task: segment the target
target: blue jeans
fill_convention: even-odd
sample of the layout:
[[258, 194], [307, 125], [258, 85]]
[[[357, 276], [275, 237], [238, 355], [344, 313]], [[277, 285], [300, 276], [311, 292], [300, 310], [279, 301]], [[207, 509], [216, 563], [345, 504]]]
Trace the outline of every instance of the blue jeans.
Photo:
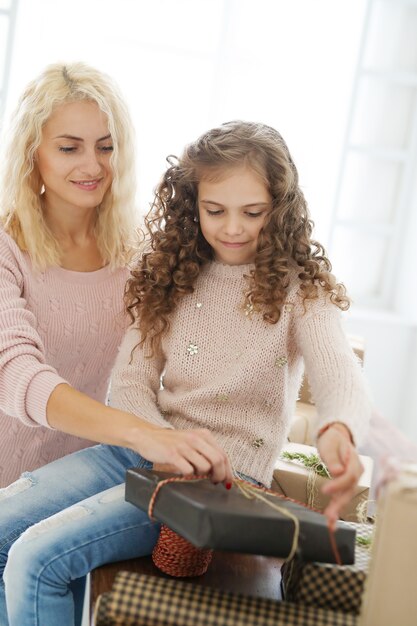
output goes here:
[[71, 584], [101, 564], [151, 554], [159, 533], [159, 524], [150, 521], [147, 514], [124, 500], [124, 488], [125, 470], [130, 467], [151, 467], [150, 463], [131, 450], [112, 446], [98, 445], [69, 455], [31, 473], [26, 473], [9, 487], [0, 490], [0, 626], [73, 626], [76, 614]]

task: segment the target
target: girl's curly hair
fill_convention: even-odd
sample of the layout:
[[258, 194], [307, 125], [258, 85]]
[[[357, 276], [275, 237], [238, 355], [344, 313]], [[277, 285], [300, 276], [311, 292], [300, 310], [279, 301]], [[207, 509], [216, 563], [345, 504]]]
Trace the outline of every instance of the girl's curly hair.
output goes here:
[[152, 352], [159, 349], [162, 336], [169, 328], [169, 317], [182, 297], [193, 292], [193, 286], [203, 265], [213, 259], [213, 251], [204, 238], [198, 222], [198, 184], [203, 179], [221, 179], [231, 168], [245, 165], [262, 177], [272, 197], [272, 207], [259, 234], [254, 266], [250, 273], [245, 300], [261, 313], [266, 322], [273, 324], [278, 322], [287, 294], [291, 276], [296, 269], [300, 283], [300, 293], [304, 301], [318, 297], [318, 284], [328, 293], [333, 303], [344, 310], [349, 307], [350, 301], [342, 284], [337, 282], [331, 272], [331, 265], [321, 244], [311, 239], [313, 227], [305, 199], [299, 185], [297, 171], [285, 142], [276, 130], [263, 124], [238, 121], [232, 121], [206, 132], [196, 141], [188, 145], [180, 158], [168, 157], [169, 166], [157, 188], [151, 209], [145, 220], [146, 231], [144, 252], [127, 285], [126, 294], [127, 307], [133, 321], [137, 321], [143, 344], [147, 339]]

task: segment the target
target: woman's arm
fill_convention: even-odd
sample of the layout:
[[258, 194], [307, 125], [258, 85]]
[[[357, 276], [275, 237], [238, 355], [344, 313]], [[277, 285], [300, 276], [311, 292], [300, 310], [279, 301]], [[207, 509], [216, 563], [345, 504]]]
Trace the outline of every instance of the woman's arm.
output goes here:
[[[33, 313], [27, 308], [25, 298], [25, 281], [22, 268], [25, 262], [19, 249], [10, 237], [0, 227], [0, 409], [30, 426], [48, 426], [70, 434], [100, 442], [131, 447], [151, 461], [173, 464], [181, 474], [212, 472], [212, 477], [216, 482], [231, 481], [232, 475], [229, 463], [225, 454], [216, 443], [211, 434], [205, 431], [176, 432], [167, 428], [167, 424], [160, 415], [161, 423], [150, 424], [147, 412], [142, 416], [141, 410], [126, 410], [107, 407], [73, 388], [46, 361], [45, 348], [37, 330], [37, 322]], [[147, 410], [151, 407], [152, 392], [148, 397]]]
[[181, 431], [159, 427], [133, 414], [111, 407], [105, 406], [66, 384], [61, 384], [54, 389], [47, 403], [47, 419], [50, 426], [63, 432], [103, 443], [127, 447], [135, 450], [145, 458], [155, 463], [169, 464], [179, 473], [186, 475], [195, 473], [200, 474], [210, 474], [213, 482], [231, 483], [233, 478], [231, 468], [227, 456], [219, 446], [209, 431], [204, 429]]
[[22, 255], [14, 241], [0, 228], [0, 409], [9, 416], [17, 418], [29, 426], [46, 425], [45, 407], [47, 399], [56, 385], [67, 382], [46, 361], [45, 349], [37, 328], [37, 321], [34, 315], [27, 307], [25, 296], [25, 281], [22, 268], [24, 261]]

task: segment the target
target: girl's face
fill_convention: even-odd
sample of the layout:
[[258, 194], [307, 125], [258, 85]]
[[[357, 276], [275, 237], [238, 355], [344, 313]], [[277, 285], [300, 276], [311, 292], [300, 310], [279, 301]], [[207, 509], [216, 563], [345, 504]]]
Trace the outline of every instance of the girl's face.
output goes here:
[[217, 181], [201, 180], [198, 186], [198, 204], [200, 225], [203, 236], [213, 249], [215, 257], [218, 261], [228, 265], [238, 265], [252, 263], [255, 257], [259, 233], [272, 206], [272, 198], [264, 181], [259, 175], [246, 166], [231, 168], [224, 177]]
[[46, 209], [58, 215], [68, 211], [92, 209], [99, 205], [110, 186], [113, 178], [110, 160], [113, 148], [112, 138], [109, 133], [107, 117], [99, 108], [97, 104], [89, 101], [79, 101], [58, 106], [43, 128], [42, 139], [36, 154], [36, 162], [45, 190], [44, 198]]

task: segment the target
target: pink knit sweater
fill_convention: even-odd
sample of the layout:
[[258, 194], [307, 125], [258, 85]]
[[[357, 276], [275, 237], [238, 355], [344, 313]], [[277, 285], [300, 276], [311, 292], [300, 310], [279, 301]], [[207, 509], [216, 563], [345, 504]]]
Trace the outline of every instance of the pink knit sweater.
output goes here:
[[106, 401], [111, 369], [128, 322], [123, 310], [123, 293], [128, 274], [126, 269], [111, 271], [106, 267], [94, 272], [76, 272], [54, 267], [42, 273], [35, 272], [27, 254], [22, 252], [11, 237], [0, 228], [0, 486], [8, 484], [26, 470], [31, 470], [64, 455], [87, 446], [90, 442], [49, 429], [46, 419], [46, 407], [49, 396], [58, 384], [65, 382], [99, 401]]
[[253, 477], [267, 485], [271, 482], [274, 463], [286, 439], [301, 380], [304, 361], [319, 414], [317, 429], [330, 421], [338, 420], [347, 424], [358, 443], [366, 432], [371, 410], [371, 405], [359, 365], [341, 327], [340, 310], [324, 295], [306, 304], [306, 313], [297, 292], [299, 284], [294, 279], [279, 323], [272, 325], [264, 322], [259, 315], [243, 309], [242, 304], [246, 283], [244, 276], [252, 266], [230, 266], [214, 263], [205, 267], [196, 283], [194, 293], [183, 298], [173, 315], [170, 334], [163, 340], [163, 354], [157, 358], [145, 358], [142, 348], [137, 348], [130, 363], [131, 350], [139, 341], [138, 330], [129, 330], [121, 347], [113, 374], [111, 404], [144, 417], [155, 424], [176, 428], [206, 427], [211, 430], [228, 454], [235, 469]]

